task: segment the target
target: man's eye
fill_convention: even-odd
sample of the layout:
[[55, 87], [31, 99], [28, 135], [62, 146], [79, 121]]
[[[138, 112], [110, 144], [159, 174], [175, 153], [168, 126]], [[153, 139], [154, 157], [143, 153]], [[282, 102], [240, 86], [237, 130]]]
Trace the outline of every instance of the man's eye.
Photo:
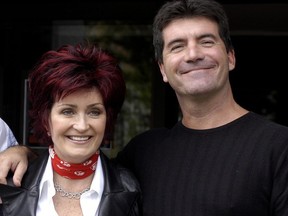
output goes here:
[[177, 52], [182, 50], [183, 48], [183, 46], [181, 45], [176, 45], [171, 47], [171, 52]]
[[217, 43], [215, 41], [209, 40], [204, 40], [206, 41], [201, 41], [200, 44], [202, 47], [209, 48], [215, 46]]

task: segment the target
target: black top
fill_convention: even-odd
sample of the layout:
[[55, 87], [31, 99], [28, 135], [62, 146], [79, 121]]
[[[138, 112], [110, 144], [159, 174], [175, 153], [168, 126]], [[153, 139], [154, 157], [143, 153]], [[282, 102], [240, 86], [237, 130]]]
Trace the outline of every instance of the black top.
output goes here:
[[[100, 151], [100, 156], [104, 178], [104, 188], [99, 207], [99, 216], [142, 216], [142, 202], [141, 191], [138, 182], [133, 174], [128, 170], [119, 165], [112, 162]], [[21, 187], [14, 187], [12, 184], [12, 176], [8, 176], [8, 185], [0, 184], [0, 197], [2, 197], [3, 204], [0, 208], [0, 215], [9, 216], [35, 216], [38, 202], [39, 192], [39, 185], [49, 157], [48, 150], [42, 150], [44, 151], [37, 159], [30, 163], [27, 172], [26, 172], [22, 181]]]
[[171, 129], [153, 129], [135, 137], [117, 157], [118, 161], [131, 169], [139, 180], [142, 189], [144, 202], [144, 216], [255, 216], [288, 216], [288, 128], [269, 121], [258, 115], [251, 112], [226, 125], [214, 129], [200, 130], [187, 129], [180, 121]]

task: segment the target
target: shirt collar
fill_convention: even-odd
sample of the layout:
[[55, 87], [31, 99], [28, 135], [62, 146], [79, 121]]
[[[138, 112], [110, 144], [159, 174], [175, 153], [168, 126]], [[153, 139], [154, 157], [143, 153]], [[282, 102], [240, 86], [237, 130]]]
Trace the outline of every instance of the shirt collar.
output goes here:
[[[42, 196], [46, 196], [46, 199], [52, 199], [56, 192], [54, 187], [53, 178], [53, 171], [51, 162], [51, 158], [49, 156], [46, 166], [45, 170], [40, 183], [39, 190], [39, 197], [40, 199], [45, 197]], [[90, 189], [90, 191], [94, 191], [101, 197], [103, 192], [104, 184], [104, 179], [102, 165], [101, 160], [101, 156], [99, 156], [97, 163], [97, 167], [92, 182]]]

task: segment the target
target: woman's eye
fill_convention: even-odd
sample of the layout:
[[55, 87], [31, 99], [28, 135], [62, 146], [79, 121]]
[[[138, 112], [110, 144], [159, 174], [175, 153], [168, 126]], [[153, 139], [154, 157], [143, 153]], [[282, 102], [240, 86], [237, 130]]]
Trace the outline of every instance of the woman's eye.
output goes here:
[[71, 110], [66, 110], [68, 109], [64, 110], [63, 109], [62, 114], [69, 116], [74, 114], [75, 113]]
[[102, 113], [98, 110], [93, 110], [88, 114], [91, 116], [95, 116], [93, 117], [98, 116]]

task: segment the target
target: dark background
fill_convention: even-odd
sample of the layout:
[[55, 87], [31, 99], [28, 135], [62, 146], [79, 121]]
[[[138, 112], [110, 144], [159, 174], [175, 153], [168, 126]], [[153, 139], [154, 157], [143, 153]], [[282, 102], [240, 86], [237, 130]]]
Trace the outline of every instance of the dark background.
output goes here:
[[[23, 98], [24, 90], [24, 80], [27, 76], [27, 72], [43, 52], [51, 49], [51, 31], [53, 20], [98, 20], [113, 21], [117, 20], [129, 24], [150, 25], [157, 10], [165, 2], [161, 0], [149, 1], [126, 1], [116, 0], [114, 1], [81, 1], [77, 2], [65, 1], [55, 3], [51, 2], [44, 2], [35, 4], [29, 3], [0, 3], [0, 38], [1, 42], [0, 59], [0, 116], [9, 124], [19, 142], [23, 142], [23, 128], [24, 102]], [[230, 20], [231, 32], [236, 54], [236, 69], [231, 72], [231, 80], [236, 99], [243, 107], [263, 115], [272, 120], [288, 126], [287, 104], [288, 86], [286, 81], [288, 56], [288, 1], [226, 1], [222, 1]], [[173, 92], [168, 86], [163, 84], [156, 65], [155, 64], [152, 80], [151, 95], [151, 106], [150, 127], [166, 126], [170, 127], [177, 121], [179, 113], [178, 106]], [[153, 56], [153, 50], [146, 58], [150, 60]]]

